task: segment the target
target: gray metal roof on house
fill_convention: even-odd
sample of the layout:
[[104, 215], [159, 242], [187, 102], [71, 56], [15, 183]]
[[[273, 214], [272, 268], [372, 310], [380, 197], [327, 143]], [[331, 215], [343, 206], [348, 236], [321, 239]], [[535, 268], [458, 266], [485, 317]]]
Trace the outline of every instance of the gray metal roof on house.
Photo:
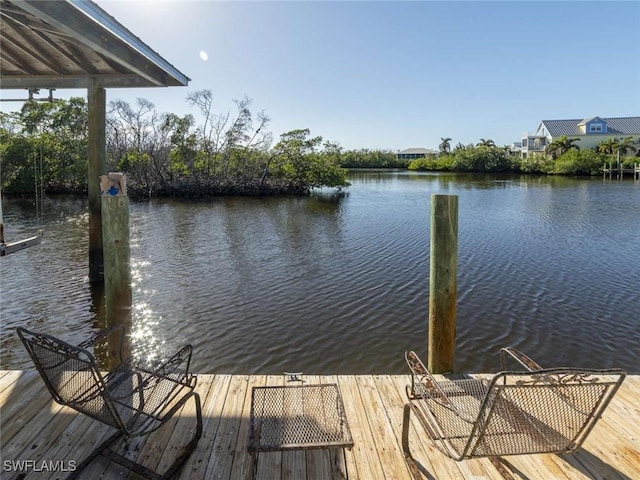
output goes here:
[[600, 117], [596, 116], [592, 117], [586, 118], [579, 122], [578, 125], [580, 126], [585, 125], [593, 120], [597, 119], [602, 120]]
[[635, 135], [640, 135], [640, 117], [617, 117], [613, 118], [595, 117], [584, 119], [554, 120], [543, 120], [542, 123], [551, 137], [566, 135], [567, 136], [579, 136], [586, 135], [579, 130], [579, 125], [584, 124], [595, 118], [599, 118], [607, 124], [607, 130], [606, 134]]
[[160, 87], [188, 85], [189, 78], [168, 62], [96, 4], [87, 0], [38, 1], [34, 0], [0, 0], [0, 31], [2, 47], [0, 51], [0, 88], [87, 88], [90, 84], [102, 87]]
[[437, 153], [436, 151], [424, 148], [408, 148], [398, 153], [403, 154], [428, 154]]

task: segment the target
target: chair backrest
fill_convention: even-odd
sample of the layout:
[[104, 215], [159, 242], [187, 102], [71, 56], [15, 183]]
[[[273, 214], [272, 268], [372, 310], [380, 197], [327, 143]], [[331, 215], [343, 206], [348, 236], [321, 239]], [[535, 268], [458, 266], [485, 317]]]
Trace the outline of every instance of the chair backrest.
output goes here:
[[463, 455], [467, 457], [558, 452], [570, 453], [580, 447], [626, 376], [623, 370], [583, 370], [567, 368], [558, 368], [528, 372], [502, 372], [493, 377]]
[[53, 336], [34, 332], [18, 327], [17, 332], [38, 371], [54, 400], [59, 403], [70, 407], [89, 416], [119, 429], [125, 427], [113, 403], [108, 397], [104, 379], [97, 367], [93, 356], [85, 349], [71, 345]]

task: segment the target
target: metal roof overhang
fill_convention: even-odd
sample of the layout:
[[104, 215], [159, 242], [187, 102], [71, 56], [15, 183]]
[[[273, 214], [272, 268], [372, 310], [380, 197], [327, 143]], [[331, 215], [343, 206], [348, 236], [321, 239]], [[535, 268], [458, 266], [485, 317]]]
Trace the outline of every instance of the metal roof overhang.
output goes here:
[[106, 88], [187, 86], [190, 79], [178, 70], [92, 1], [66, 0], [51, 1], [29, 0], [0, 0], [0, 89], [40, 88], [54, 88], [58, 89], [100, 87]]

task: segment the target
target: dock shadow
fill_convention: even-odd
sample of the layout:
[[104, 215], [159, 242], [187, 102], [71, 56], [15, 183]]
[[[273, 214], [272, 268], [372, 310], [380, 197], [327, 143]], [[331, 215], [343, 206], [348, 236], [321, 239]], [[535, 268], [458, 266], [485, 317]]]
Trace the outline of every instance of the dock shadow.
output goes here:
[[[556, 454], [557, 457], [568, 464], [587, 478], [593, 479], [600, 478], [618, 478], [622, 480], [632, 480], [634, 479], [612, 465], [606, 462], [596, 455], [583, 447], [573, 454]], [[598, 476], [594, 476], [594, 471], [598, 473]]]
[[405, 460], [414, 480], [421, 479], [420, 474], [428, 480], [437, 480], [426, 468], [411, 455], [407, 455], [405, 452]]

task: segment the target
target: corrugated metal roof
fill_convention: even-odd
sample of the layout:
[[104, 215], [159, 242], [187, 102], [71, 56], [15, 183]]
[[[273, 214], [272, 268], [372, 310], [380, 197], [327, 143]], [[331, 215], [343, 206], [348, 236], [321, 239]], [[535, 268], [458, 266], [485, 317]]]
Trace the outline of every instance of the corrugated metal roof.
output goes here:
[[583, 119], [578, 125], [581, 126], [581, 125], [585, 125], [593, 120], [597, 119], [601, 120], [601, 118], [597, 116], [593, 116], [595, 117], [591, 117]]
[[550, 135], [554, 137], [565, 135], [568, 136], [579, 136], [586, 135], [579, 130], [579, 125], [585, 123], [594, 118], [599, 118], [607, 123], [607, 132], [603, 134], [640, 135], [640, 117], [616, 117], [612, 118], [594, 117], [590, 119], [549, 120], [543, 120], [542, 123]]

